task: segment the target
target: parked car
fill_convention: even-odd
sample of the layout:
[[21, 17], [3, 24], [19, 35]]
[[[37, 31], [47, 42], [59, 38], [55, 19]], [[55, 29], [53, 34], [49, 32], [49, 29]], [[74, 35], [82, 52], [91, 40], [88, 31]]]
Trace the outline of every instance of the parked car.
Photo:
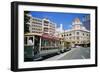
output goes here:
[[76, 46], [76, 48], [80, 48], [82, 46]]

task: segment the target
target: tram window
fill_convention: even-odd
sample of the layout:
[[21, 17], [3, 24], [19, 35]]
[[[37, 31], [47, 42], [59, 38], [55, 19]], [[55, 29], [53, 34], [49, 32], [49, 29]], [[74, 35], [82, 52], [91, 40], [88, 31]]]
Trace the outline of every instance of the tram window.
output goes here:
[[60, 43], [61, 45], [61, 40]]
[[27, 44], [27, 37], [24, 37], [24, 44]]
[[33, 38], [34, 37], [30, 37], [28, 38], [32, 40], [33, 43]]
[[42, 39], [41, 46], [45, 46], [45, 40]]

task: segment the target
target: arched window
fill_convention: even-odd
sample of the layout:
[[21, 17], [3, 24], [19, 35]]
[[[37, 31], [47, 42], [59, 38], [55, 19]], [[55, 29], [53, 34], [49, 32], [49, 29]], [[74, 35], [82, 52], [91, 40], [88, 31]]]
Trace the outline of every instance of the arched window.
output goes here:
[[70, 32], [69, 36], [73, 35], [71, 34]]
[[77, 32], [77, 35], [79, 35], [79, 32]]
[[83, 35], [84, 37], [84, 32]]

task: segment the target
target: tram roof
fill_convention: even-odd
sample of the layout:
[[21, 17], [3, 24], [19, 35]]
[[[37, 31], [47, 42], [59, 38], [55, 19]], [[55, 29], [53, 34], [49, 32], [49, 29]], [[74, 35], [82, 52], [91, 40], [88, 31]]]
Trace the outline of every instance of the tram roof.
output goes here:
[[47, 34], [43, 34], [35, 33], [27, 33], [23, 35], [28, 36], [36, 36], [34, 35], [38, 36], [42, 37], [42, 38], [54, 40], [59, 40], [59, 38], [54, 36], [51, 36]]
[[40, 34], [36, 33], [27, 33], [23, 35], [28, 36], [32, 36], [37, 35], [38, 36], [42, 36], [42, 34], [38, 33]]

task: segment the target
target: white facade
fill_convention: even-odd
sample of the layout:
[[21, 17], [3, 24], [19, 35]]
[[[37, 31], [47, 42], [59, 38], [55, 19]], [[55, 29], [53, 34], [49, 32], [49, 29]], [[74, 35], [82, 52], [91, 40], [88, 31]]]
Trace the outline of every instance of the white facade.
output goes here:
[[36, 33], [41, 34], [46, 33], [52, 35], [56, 34], [55, 33], [56, 24], [55, 23], [50, 21], [50, 20], [46, 18], [42, 19], [34, 17], [33, 18], [30, 14], [29, 17], [30, 15], [30, 20], [28, 24], [30, 25], [29, 28], [30, 33]]
[[72, 23], [72, 29], [66, 30], [62, 33], [62, 37], [65, 38], [66, 41], [71, 43], [71, 45], [76, 45], [89, 44], [90, 42], [90, 33], [83, 25], [79, 18], [75, 18], [75, 19]]

